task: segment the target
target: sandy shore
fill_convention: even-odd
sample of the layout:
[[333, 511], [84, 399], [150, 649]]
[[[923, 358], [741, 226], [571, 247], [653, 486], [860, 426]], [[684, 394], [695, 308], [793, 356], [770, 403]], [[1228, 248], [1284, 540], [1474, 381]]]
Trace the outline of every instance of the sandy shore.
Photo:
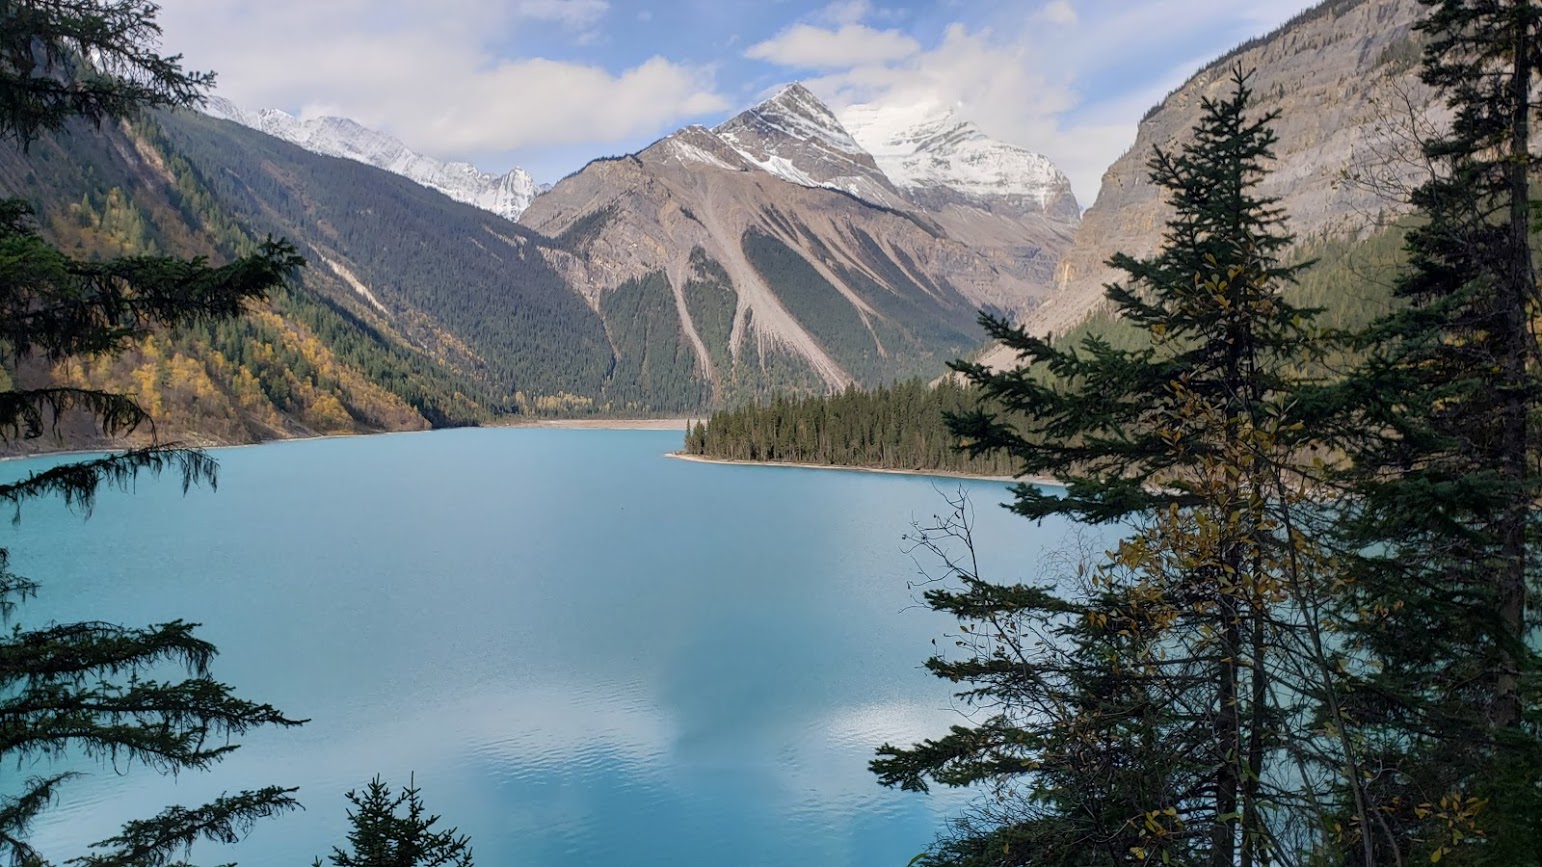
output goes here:
[[1011, 484], [1021, 482], [1042, 486], [1058, 487], [1059, 483], [1051, 479], [1024, 477], [992, 476], [933, 470], [910, 470], [772, 461], [747, 461], [723, 459], [672, 452], [664, 456], [679, 460], [702, 463], [762, 467], [777, 467], [870, 473], [999, 482]]

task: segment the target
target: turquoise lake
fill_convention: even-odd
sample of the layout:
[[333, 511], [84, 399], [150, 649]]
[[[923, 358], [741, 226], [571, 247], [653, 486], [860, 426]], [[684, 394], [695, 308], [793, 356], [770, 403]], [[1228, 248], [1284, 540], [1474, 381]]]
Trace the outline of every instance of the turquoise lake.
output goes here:
[[[663, 457], [681, 444], [678, 432], [486, 429], [284, 443], [220, 451], [220, 488], [182, 493], [174, 479], [143, 480], [134, 494], [106, 493], [88, 521], [51, 502], [28, 504], [19, 525], [0, 529], [17, 570], [44, 585], [14, 618], [23, 624], [95, 619], [142, 625], [179, 618], [204, 624], [201, 634], [221, 647], [214, 676], [309, 723], [299, 730], [258, 732], [214, 772], [165, 779], [142, 767], [89, 764], [34, 835], [44, 854], [62, 861], [114, 832], [122, 820], [268, 783], [297, 786], [306, 810], [263, 822], [240, 846], [194, 853], [207, 862], [304, 865], [344, 839], [344, 792], [379, 773], [396, 785], [414, 776], [430, 809], [471, 837], [481, 867], [588, 867], [594, 865], [903, 867], [968, 800], [964, 793], [911, 794], [881, 789], [866, 767], [877, 745], [939, 734], [962, 718], [947, 689], [920, 666], [957, 626], [919, 606], [918, 567], [902, 538], [912, 522], [947, 510], [945, 493], [968, 490], [985, 574], [996, 579], [1035, 579], [1046, 553], [1068, 545], [1068, 525], [1034, 525], [997, 507], [1008, 495], [1003, 483], [830, 471], [700, 464]], [[0, 786], [47, 765], [0, 768]], [[0, 464], [5, 478], [27, 471], [27, 462]]]

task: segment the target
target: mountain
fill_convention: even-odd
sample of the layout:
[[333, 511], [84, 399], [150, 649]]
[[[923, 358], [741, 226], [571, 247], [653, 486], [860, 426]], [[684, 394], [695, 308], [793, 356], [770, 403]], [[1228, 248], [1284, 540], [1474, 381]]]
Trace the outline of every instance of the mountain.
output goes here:
[[840, 113], [841, 122], [856, 142], [871, 155], [885, 176], [903, 191], [910, 202], [935, 213], [956, 205], [977, 207], [997, 213], [1019, 216], [1038, 213], [1073, 223], [1081, 213], [1067, 178], [1045, 157], [1018, 146], [991, 139], [970, 122], [959, 119], [953, 111], [942, 106], [923, 104], [888, 106], [865, 104], [848, 107]]
[[[1201, 101], [1229, 89], [1233, 69], [1254, 70], [1255, 116], [1277, 109], [1275, 159], [1260, 192], [1278, 197], [1293, 232], [1304, 241], [1363, 236], [1407, 208], [1398, 192], [1419, 176], [1407, 134], [1410, 123], [1442, 123], [1448, 114], [1435, 95], [1418, 80], [1419, 36], [1411, 27], [1424, 12], [1418, 0], [1329, 0], [1296, 16], [1270, 34], [1247, 42], [1203, 68], [1148, 113], [1140, 124], [1135, 145], [1105, 173], [1098, 199], [1084, 216], [1073, 245], [1059, 262], [1053, 293], [1024, 320], [1037, 333], [1063, 333], [1099, 309], [1104, 284], [1120, 276], [1105, 264], [1116, 251], [1144, 257], [1158, 249], [1169, 210], [1149, 179], [1146, 165], [1155, 146], [1171, 148], [1181, 143], [1199, 117]], [[1004, 363], [1008, 358], [999, 351], [988, 356], [989, 363]], [[1368, 182], [1356, 182], [1348, 174], [1362, 175]]]
[[[1080, 222], [1080, 210], [1067, 177], [1045, 157], [1018, 146], [994, 140], [947, 108], [929, 105], [868, 105], [850, 106], [840, 113], [842, 123], [912, 206], [925, 213], [953, 237], [965, 239], [976, 250], [990, 254], [1000, 268], [1034, 286], [1050, 287], [1059, 255], [1068, 248]], [[981, 305], [1007, 312], [1025, 312], [1031, 308], [1001, 293], [977, 298]]]
[[[984, 194], [978, 187], [945, 192], [951, 179], [940, 175], [912, 188], [931, 197], [932, 210], [910, 191], [897, 186], [829, 108], [796, 83], [716, 127], [689, 126], [632, 155], [596, 161], [556, 184], [521, 216], [522, 224], [558, 241], [547, 257], [606, 319], [612, 297], [648, 285], [656, 315], [650, 334], [674, 341], [665, 357], [704, 372], [719, 403], [779, 389], [819, 390], [928, 374], [982, 338], [973, 317], [982, 305], [1017, 313], [1030, 310], [1045, 290], [1078, 217], [1070, 195]], [[989, 143], [967, 136], [952, 146], [989, 150]], [[1036, 178], [1012, 180], [1020, 190], [1036, 190]], [[1044, 170], [1025, 155], [1020, 163]]]
[[517, 167], [502, 176], [485, 173], [466, 162], [445, 162], [413, 152], [394, 137], [365, 127], [348, 118], [324, 117], [301, 120], [276, 109], [247, 111], [220, 97], [212, 97], [204, 109], [210, 116], [229, 120], [301, 146], [315, 153], [354, 160], [401, 175], [456, 200], [514, 220], [542, 190], [527, 172]]
[[[469, 423], [490, 417], [499, 404], [484, 384], [443, 364], [375, 320], [373, 324], [355, 311], [370, 306], [332, 269], [311, 267], [297, 286], [282, 288], [239, 319], [155, 334], [111, 358], [69, 359], [54, 365], [28, 359], [11, 372], [25, 385], [61, 384], [134, 393], [153, 415], [162, 438], [202, 444], [245, 442], [292, 436], [423, 429], [435, 424]], [[20, 197], [32, 205], [40, 231], [68, 254], [87, 259], [161, 253], [225, 261], [276, 227], [250, 224], [236, 218], [185, 156], [172, 150], [153, 119], [133, 129], [75, 123], [62, 134], [43, 136], [27, 150], [0, 148], [0, 195]], [[60, 437], [24, 444], [29, 447], [89, 447], [103, 444], [77, 419], [65, 419]], [[374, 169], [366, 169], [418, 191], [422, 188]]]
[[1159, 245], [1166, 208], [1144, 175], [1151, 147], [1179, 143], [1198, 116], [1200, 99], [1224, 89], [1231, 66], [1255, 67], [1259, 110], [1281, 109], [1276, 167], [1264, 191], [1277, 195], [1310, 250], [1391, 221], [1401, 206], [1370, 185], [1341, 183], [1344, 168], [1366, 167], [1383, 183], [1405, 182], [1417, 169], [1383, 158], [1401, 142], [1393, 106], [1405, 97], [1417, 116], [1439, 121], [1441, 108], [1416, 80], [1418, 0], [1331, 0], [1209, 65], [1146, 116], [1136, 145], [1108, 171], [1098, 201], [1082, 218], [1063, 176], [1041, 157], [991, 139], [943, 107], [857, 106], [834, 113], [801, 85], [790, 87], [714, 128], [688, 126], [631, 155], [596, 160], [530, 202], [517, 223], [431, 188], [504, 190], [506, 214], [534, 188], [514, 175], [500, 188], [471, 168], [422, 159], [391, 138], [339, 119], [301, 122], [277, 112], [246, 113], [217, 101], [215, 114], [156, 114], [133, 126], [80, 127], [36, 142], [29, 152], [0, 150], [0, 192], [31, 200], [47, 237], [84, 258], [148, 252], [227, 259], [268, 234], [292, 239], [310, 263], [300, 281], [238, 321], [153, 337], [116, 359], [18, 369], [21, 378], [136, 391], [157, 411], [163, 434], [195, 442], [240, 442], [292, 435], [410, 429], [485, 421], [511, 412], [585, 414], [684, 413], [781, 392], [812, 393], [941, 372], [944, 362], [978, 346], [975, 310], [987, 306], [1058, 334], [1096, 310], [1112, 252], [1146, 255]]
[[844, 127], [836, 115], [803, 85], [795, 83], [780, 90], [775, 96], [716, 127], [713, 132], [751, 164], [778, 177], [800, 185], [840, 190], [882, 207], [906, 207], [909, 203], [882, 169]]
[[[941, 370], [942, 363], [977, 345], [976, 298], [1013, 279], [915, 210], [881, 207], [845, 191], [791, 182], [752, 162], [748, 123], [735, 147], [711, 129], [689, 127], [628, 158], [597, 161], [543, 197], [526, 217], [557, 212], [577, 199], [587, 204], [563, 218], [522, 226], [358, 159], [325, 155], [314, 136], [344, 130], [355, 145], [372, 139], [347, 124], [315, 124], [306, 147], [244, 124], [196, 112], [156, 113], [131, 126], [82, 127], [0, 155], [0, 192], [31, 200], [47, 237], [86, 259], [147, 252], [226, 260], [265, 236], [290, 238], [310, 264], [297, 281], [239, 320], [155, 335], [118, 357], [53, 365], [31, 363], [15, 374], [35, 383], [54, 382], [137, 392], [156, 415], [161, 436], [202, 443], [244, 442], [289, 436], [415, 429], [486, 421], [511, 413], [574, 414], [682, 413], [781, 391], [813, 393], [852, 383], [873, 384]], [[762, 136], [761, 163], [774, 152], [812, 178], [806, 138]], [[833, 179], [877, 169], [857, 154], [853, 167], [824, 176]], [[86, 431], [68, 429], [63, 443], [98, 446]]]
[[753, 166], [796, 184], [840, 190], [875, 205], [924, 215], [927, 222], [988, 258], [1009, 280], [994, 283], [974, 281], [962, 290], [973, 305], [1021, 314], [1033, 308], [1052, 282], [1059, 254], [1068, 247], [1081, 216], [1068, 179], [1043, 155], [986, 137], [978, 128], [945, 109], [922, 105], [859, 105], [835, 113], [803, 85], [795, 83], [780, 89], [774, 96], [711, 130]]
[[502, 404], [562, 394], [598, 397], [612, 360], [601, 321], [578, 294], [547, 263], [541, 249], [552, 242], [494, 214], [458, 202], [397, 175], [351, 160], [319, 155], [279, 139], [201, 115], [185, 112], [159, 117], [156, 145], [182, 159], [224, 215], [250, 232], [287, 237], [297, 242], [308, 261], [306, 286], [342, 306], [366, 324], [426, 354], [444, 367], [479, 383]]

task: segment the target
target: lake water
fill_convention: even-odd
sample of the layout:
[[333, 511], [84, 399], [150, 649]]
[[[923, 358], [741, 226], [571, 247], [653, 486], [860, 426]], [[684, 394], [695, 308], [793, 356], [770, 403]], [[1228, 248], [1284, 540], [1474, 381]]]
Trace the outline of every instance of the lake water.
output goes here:
[[[201, 634], [221, 647], [215, 677], [311, 722], [298, 730], [259, 732], [214, 772], [165, 779], [142, 767], [91, 766], [35, 833], [46, 855], [63, 861], [125, 820], [260, 784], [298, 785], [306, 810], [262, 823], [239, 847], [197, 855], [249, 864], [308, 864], [346, 832], [344, 793], [378, 772], [397, 785], [414, 775], [429, 808], [470, 836], [482, 867], [589, 867], [595, 865], [899, 867], [924, 848], [963, 796], [901, 793], [880, 788], [866, 766], [877, 745], [936, 735], [960, 718], [945, 688], [920, 668], [951, 624], [915, 604], [917, 569], [901, 538], [912, 521], [946, 510], [943, 493], [969, 490], [987, 574], [1031, 579], [1046, 550], [1066, 544], [1065, 525], [1036, 526], [994, 506], [1007, 496], [1002, 483], [684, 462], [661, 456], [680, 445], [677, 432], [488, 429], [276, 444], [216, 452], [222, 466], [219, 490], [182, 493], [172, 479], [141, 483], [136, 494], [106, 494], [88, 522], [49, 502], [28, 505], [19, 526], [0, 529], [18, 571], [43, 582], [42, 595], [22, 608], [19, 621], [102, 619], [138, 625], [178, 618], [205, 623]], [[44, 768], [0, 768], [0, 784]], [[10, 463], [0, 473], [13, 477], [28, 464]]]

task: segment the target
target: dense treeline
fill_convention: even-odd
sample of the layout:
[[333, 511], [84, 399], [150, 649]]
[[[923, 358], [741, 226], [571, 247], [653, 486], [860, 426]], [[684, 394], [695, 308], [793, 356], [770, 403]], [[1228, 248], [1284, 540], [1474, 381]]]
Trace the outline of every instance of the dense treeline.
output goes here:
[[710, 387], [698, 365], [696, 355], [682, 331], [670, 285], [662, 272], [656, 272], [643, 278], [629, 280], [603, 297], [601, 303], [610, 340], [615, 349], [615, 362], [604, 391], [605, 403], [612, 411], [647, 413], [662, 410], [690, 410], [706, 405], [710, 399]]
[[686, 434], [685, 453], [724, 460], [808, 463], [855, 467], [936, 471], [985, 475], [1007, 475], [1014, 469], [1010, 459], [1000, 455], [970, 456], [958, 449], [959, 439], [949, 431], [944, 416], [974, 410], [977, 402], [974, 390], [950, 380], [931, 386], [919, 379], [868, 390], [852, 387], [836, 395], [773, 399], [770, 403], [717, 412], [706, 424], [698, 423]]

